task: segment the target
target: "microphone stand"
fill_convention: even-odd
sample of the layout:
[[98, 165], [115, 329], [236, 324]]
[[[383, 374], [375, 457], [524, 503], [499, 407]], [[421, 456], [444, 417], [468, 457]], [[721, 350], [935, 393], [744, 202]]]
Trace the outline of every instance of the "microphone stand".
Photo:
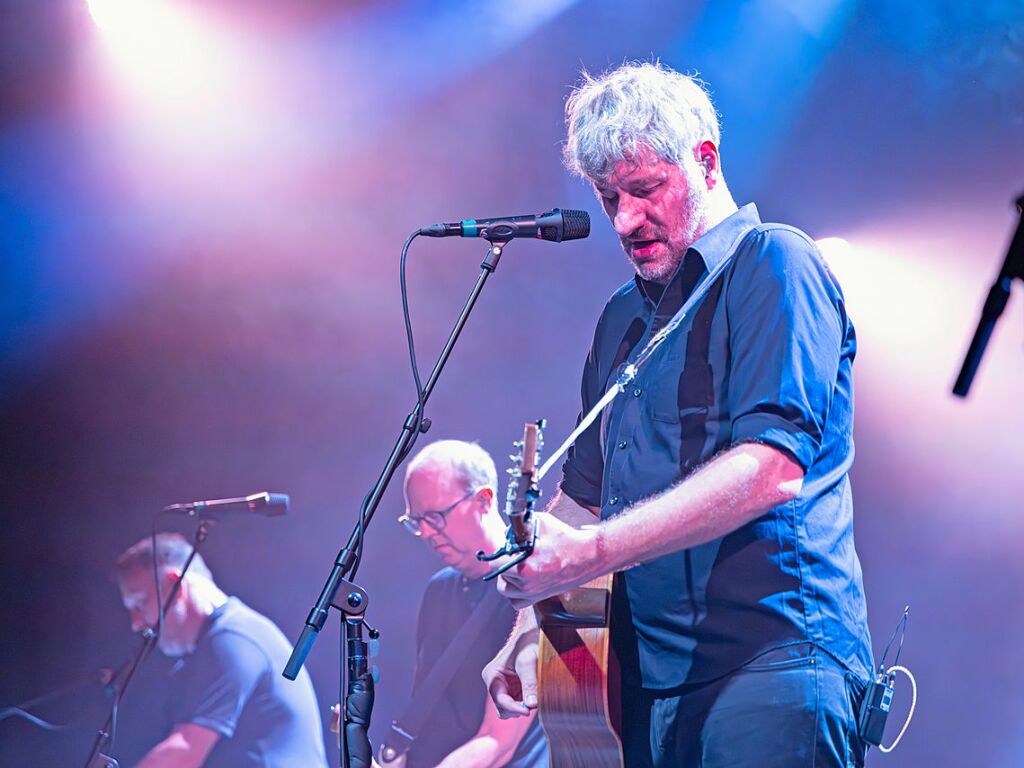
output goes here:
[[[307, 618], [301, 634], [283, 671], [286, 679], [295, 680], [332, 607], [341, 612], [342, 626], [341, 656], [342, 680], [346, 671], [349, 685], [341, 685], [339, 702], [343, 716], [342, 731], [344, 735], [340, 759], [341, 768], [370, 768], [372, 752], [367, 734], [373, 702], [373, 680], [367, 665], [367, 645], [362, 636], [363, 619], [368, 601], [367, 592], [347, 578], [357, 563], [361, 540], [399, 464], [403, 461], [417, 436], [414, 432], [418, 423], [420, 433], [426, 433], [430, 427], [429, 419], [422, 418], [422, 412], [487, 279], [496, 269], [507, 240], [494, 239], [481, 265], [481, 272], [423, 388], [423, 395], [405, 421], [396, 443], [380, 475], [367, 497], [359, 520], [346, 545], [339, 553], [317, 600]], [[373, 640], [378, 633], [371, 629], [370, 635]]]
[[[105, 723], [97, 732], [93, 747], [83, 768], [119, 768], [118, 761], [104, 752], [111, 744], [115, 733], [117, 713], [127, 688], [135, 674], [158, 640], [158, 633], [151, 628], [147, 628], [142, 635], [142, 642], [135, 656], [127, 667], [127, 671], [122, 681], [118, 685], [114, 679], [109, 683], [114, 690], [113, 702]], [[180, 575], [173, 585], [160, 610], [164, 616], [179, 592], [182, 581], [198, 550], [199, 545], [207, 538], [210, 523], [209, 519], [201, 519], [196, 532], [192, 549], [183, 567]], [[152, 556], [156, 557], [155, 550]]]
[[996, 322], [1004, 310], [1008, 300], [1014, 278], [1024, 280], [1024, 194], [1016, 200], [1016, 206], [1021, 218], [1014, 235], [999, 275], [989, 292], [983, 307], [981, 316], [952, 392], [959, 397], [966, 397]]

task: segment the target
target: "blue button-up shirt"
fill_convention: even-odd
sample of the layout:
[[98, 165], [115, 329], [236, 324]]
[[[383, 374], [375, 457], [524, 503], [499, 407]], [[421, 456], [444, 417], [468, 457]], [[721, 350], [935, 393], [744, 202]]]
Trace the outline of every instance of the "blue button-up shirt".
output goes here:
[[575, 443], [563, 468], [562, 491], [581, 504], [600, 507], [605, 519], [672, 487], [729, 446], [751, 441], [772, 445], [790, 454], [806, 472], [799, 496], [721, 538], [641, 564], [618, 575], [613, 596], [613, 639], [625, 683], [663, 690], [729, 673], [766, 650], [793, 643], [814, 642], [865, 679], [872, 665], [861, 571], [854, 545], [849, 470], [853, 460], [853, 364], [856, 342], [840, 288], [810, 237], [789, 226], [761, 223], [754, 205], [747, 205], [707, 232], [687, 252], [677, 272], [664, 288], [636, 278], [613, 294], [599, 320], [582, 379], [582, 407], [585, 414], [615, 380], [621, 369], [676, 312], [700, 278], [729, 256], [733, 259], [686, 319], [644, 365], [631, 385]]

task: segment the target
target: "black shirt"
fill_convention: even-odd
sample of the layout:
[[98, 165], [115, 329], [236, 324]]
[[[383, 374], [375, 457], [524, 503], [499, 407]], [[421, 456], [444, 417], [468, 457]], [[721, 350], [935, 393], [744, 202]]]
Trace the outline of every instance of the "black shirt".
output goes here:
[[191, 723], [216, 731], [221, 735], [204, 768], [248, 768], [327, 768], [321, 721], [311, 681], [305, 669], [293, 683], [282, 677], [281, 672], [291, 652], [291, 646], [281, 632], [271, 621], [232, 597], [212, 614], [193, 651], [175, 664], [171, 674], [170, 720], [173, 725]]
[[[507, 640], [515, 620], [515, 611], [509, 603], [500, 618], [485, 627], [438, 702], [428, 724], [417, 737], [408, 753], [407, 768], [426, 768], [434, 766], [452, 751], [472, 738], [480, 727], [486, 705], [490, 706], [480, 672]], [[480, 603], [494, 587], [493, 583], [467, 579], [458, 570], [448, 567], [437, 572], [430, 580], [421, 603], [418, 621], [416, 670], [413, 687], [415, 691], [476, 608], [488, 609]], [[546, 768], [548, 761], [547, 745], [536, 717], [505, 768]]]

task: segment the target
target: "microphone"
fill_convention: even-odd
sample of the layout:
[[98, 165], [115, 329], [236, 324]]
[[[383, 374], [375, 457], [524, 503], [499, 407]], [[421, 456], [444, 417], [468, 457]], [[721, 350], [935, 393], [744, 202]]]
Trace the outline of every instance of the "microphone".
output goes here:
[[563, 210], [556, 208], [542, 214], [466, 220], [460, 222], [433, 224], [419, 230], [418, 234], [431, 237], [477, 237], [493, 241], [506, 241], [516, 238], [533, 238], [556, 242], [586, 238], [590, 232], [590, 218], [588, 212], [577, 210]]
[[270, 517], [283, 515], [288, 512], [290, 500], [288, 494], [262, 492], [247, 496], [173, 504], [163, 508], [163, 513], [180, 513], [195, 517], [210, 519], [218, 519], [236, 514], [257, 514]]

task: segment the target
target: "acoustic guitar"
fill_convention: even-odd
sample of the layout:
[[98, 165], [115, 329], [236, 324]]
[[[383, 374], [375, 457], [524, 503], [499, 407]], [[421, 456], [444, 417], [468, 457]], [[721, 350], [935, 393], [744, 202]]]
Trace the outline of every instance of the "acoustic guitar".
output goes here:
[[[560, 768], [623, 768], [620, 734], [621, 719], [618, 668], [611, 645], [610, 624], [612, 578], [610, 574], [541, 602], [534, 607], [540, 630], [538, 672], [538, 709], [541, 725], [550, 743], [550, 766]], [[528, 556], [535, 537], [534, 507], [540, 495], [537, 473], [543, 442], [543, 420], [525, 425], [523, 438], [512, 458], [514, 465], [508, 471], [511, 478], [506, 497], [506, 514], [510, 524], [509, 548], [517, 547]]]

